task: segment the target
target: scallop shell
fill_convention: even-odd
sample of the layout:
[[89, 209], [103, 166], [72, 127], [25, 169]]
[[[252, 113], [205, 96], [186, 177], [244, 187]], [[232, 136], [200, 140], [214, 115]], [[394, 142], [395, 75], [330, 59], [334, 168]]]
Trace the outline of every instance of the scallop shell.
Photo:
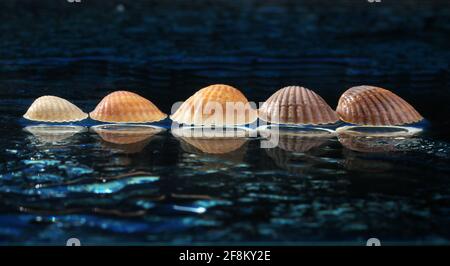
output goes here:
[[119, 125], [99, 125], [91, 128], [91, 130], [98, 134], [104, 143], [104, 147], [112, 149], [120, 150], [126, 153], [137, 153], [143, 150], [150, 141], [153, 136], [165, 130], [158, 127], [139, 125], [132, 125], [134, 126], [126, 125], [127, 126]]
[[390, 91], [382, 88], [370, 86], [357, 86], [349, 89], [343, 93], [339, 100], [337, 112], [342, 120], [349, 123], [360, 125], [398, 125], [414, 123], [424, 119], [409, 103]]
[[56, 143], [68, 140], [70, 138], [76, 134], [84, 132], [87, 128], [80, 126], [65, 125], [61, 126], [53, 126], [38, 125], [34, 126], [28, 126], [24, 128], [24, 131], [31, 133], [35, 137], [41, 142], [46, 143]]
[[193, 125], [216, 126], [222, 126], [243, 125], [253, 123], [257, 118], [257, 111], [253, 109], [245, 96], [237, 89], [231, 86], [220, 84], [219, 84], [206, 87], [198, 91], [184, 102], [171, 116], [172, 120], [180, 124]]
[[79, 121], [87, 118], [89, 116], [76, 106], [70, 102], [62, 98], [54, 96], [43, 96], [36, 99], [29, 108], [23, 117], [27, 119], [35, 121], [52, 122], [70, 122]]
[[307, 88], [296, 86], [289, 86], [279, 90], [269, 97], [259, 110], [259, 118], [270, 123], [283, 124], [310, 124], [314, 125], [323, 124], [330, 124], [338, 122], [338, 117], [334, 110], [326, 103], [322, 97]]
[[90, 117], [95, 120], [104, 122], [121, 123], [142, 123], [159, 121], [167, 117], [167, 115], [163, 113], [150, 101], [137, 94], [126, 91], [116, 91], [106, 96], [102, 100], [90, 114]]
[[[232, 152], [237, 150], [243, 146], [248, 140], [244, 137], [248, 132], [239, 132], [233, 137], [227, 136], [225, 132], [219, 133], [222, 131], [208, 131], [206, 127], [201, 131], [192, 132], [191, 130], [196, 128], [178, 128], [173, 130], [172, 129], [172, 134], [177, 138], [182, 141], [182, 146], [185, 151], [192, 153], [199, 153], [194, 150], [198, 150], [203, 153], [212, 154], [223, 154]], [[183, 141], [184, 142], [193, 147], [193, 149], [188, 146], [184, 145]]]

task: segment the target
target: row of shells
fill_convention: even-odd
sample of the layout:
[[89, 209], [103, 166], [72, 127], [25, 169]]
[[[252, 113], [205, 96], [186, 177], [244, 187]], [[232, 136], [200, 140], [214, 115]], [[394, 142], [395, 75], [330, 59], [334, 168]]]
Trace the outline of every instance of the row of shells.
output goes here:
[[[242, 92], [229, 85], [218, 84], [206, 87], [198, 91], [181, 104], [178, 109], [169, 117], [175, 122], [186, 125], [213, 126], [232, 126], [250, 124], [256, 121], [258, 117], [264, 121], [275, 124], [306, 125], [314, 125], [333, 124], [341, 120], [352, 124], [381, 126], [400, 125], [418, 122], [423, 118], [409, 103], [389, 90], [372, 86], [361, 86], [353, 87], [344, 92], [340, 98], [336, 110], [332, 109], [321, 96], [309, 89], [298, 86], [291, 86], [283, 88], [277, 91], [264, 102], [258, 110], [252, 106]], [[164, 119], [168, 116], [162, 112], [149, 100], [135, 93], [126, 91], [116, 91], [106, 96], [89, 115], [73, 104], [66, 100], [55, 96], [44, 96], [35, 100], [24, 116], [27, 119], [35, 121], [52, 122], [71, 122], [83, 120], [89, 117], [96, 121], [115, 123], [146, 123], [159, 121]]]

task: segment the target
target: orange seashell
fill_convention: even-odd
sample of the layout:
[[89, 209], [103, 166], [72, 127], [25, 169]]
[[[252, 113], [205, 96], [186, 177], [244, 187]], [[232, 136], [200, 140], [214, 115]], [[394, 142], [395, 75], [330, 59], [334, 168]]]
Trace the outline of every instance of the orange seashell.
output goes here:
[[289, 86], [279, 90], [269, 97], [259, 110], [259, 118], [270, 123], [283, 124], [310, 124], [314, 125], [325, 124], [330, 124], [338, 122], [338, 117], [334, 110], [326, 103], [322, 97], [307, 88], [296, 86]]
[[216, 126], [222, 126], [243, 125], [253, 123], [257, 118], [257, 111], [253, 109], [245, 96], [237, 89], [231, 86], [220, 84], [219, 84], [206, 87], [198, 91], [184, 102], [171, 116], [172, 120], [180, 124], [193, 125]]
[[[232, 152], [237, 150], [244, 145], [248, 141], [245, 137], [249, 134], [247, 130], [241, 129], [236, 129], [235, 133], [229, 134], [225, 131], [217, 131], [213, 130], [211, 131], [206, 128], [182, 128], [184, 127], [172, 130], [172, 134], [177, 138], [181, 140], [182, 145], [185, 150], [192, 153], [198, 153], [194, 151], [199, 149], [202, 153], [213, 154], [223, 154]], [[194, 149], [191, 148], [187, 145], [184, 144], [186, 143], [193, 147]]]
[[414, 123], [424, 119], [409, 103], [390, 91], [382, 88], [370, 86], [357, 86], [349, 89], [343, 93], [339, 100], [337, 112], [341, 119], [346, 122], [359, 125], [398, 125]]
[[142, 123], [159, 121], [167, 117], [167, 115], [163, 113], [150, 101], [137, 94], [126, 91], [117, 91], [107, 95], [102, 100], [90, 114], [90, 117], [95, 120], [104, 122], [121, 123]]
[[54, 96], [42, 96], [35, 100], [24, 115], [23, 117], [27, 119], [35, 121], [52, 122], [70, 122], [79, 121], [87, 118], [89, 116], [76, 106], [68, 101], [62, 98]]

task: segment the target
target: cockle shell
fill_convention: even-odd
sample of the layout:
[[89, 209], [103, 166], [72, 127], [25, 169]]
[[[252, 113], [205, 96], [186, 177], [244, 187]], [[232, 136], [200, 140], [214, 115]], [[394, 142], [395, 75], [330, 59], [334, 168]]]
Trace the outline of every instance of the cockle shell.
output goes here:
[[198, 91], [184, 102], [171, 116], [172, 120], [180, 124], [192, 125], [215, 126], [220, 126], [243, 125], [253, 123], [257, 118], [257, 111], [253, 109], [245, 96], [237, 89], [231, 86], [220, 84], [219, 84], [206, 87]]
[[56, 143], [68, 140], [70, 138], [76, 134], [84, 132], [86, 128], [81, 126], [63, 125], [59, 126], [51, 125], [53, 126], [39, 125], [34, 126], [28, 126], [24, 128], [24, 131], [31, 133], [37, 139], [41, 142], [46, 143]]
[[89, 116], [76, 106], [68, 101], [62, 98], [54, 96], [43, 96], [36, 99], [29, 108], [23, 117], [27, 119], [35, 121], [52, 122], [73, 122], [82, 120], [87, 118]]
[[339, 100], [337, 111], [338, 114], [341, 119], [346, 122], [359, 125], [398, 125], [414, 123], [423, 119], [423, 117], [407, 102], [392, 92], [382, 88], [371, 86], [357, 86], [349, 89], [343, 93]]
[[90, 114], [91, 118], [98, 121], [116, 123], [142, 123], [159, 121], [167, 117], [167, 115], [163, 113], [150, 101], [135, 93], [126, 91], [116, 91], [106, 96], [102, 100]]
[[[248, 141], [245, 137], [249, 133], [242, 129], [236, 133], [232, 134], [234, 136], [227, 135], [227, 132], [221, 131], [208, 130], [208, 128], [188, 128], [181, 127], [172, 130], [172, 134], [177, 138], [182, 141], [182, 145], [186, 151], [191, 152], [194, 150], [190, 148], [183, 145], [183, 141], [203, 153], [212, 154], [223, 154], [232, 152], [237, 150], [244, 145]], [[196, 129], [201, 129], [201, 131], [196, 131]]]
[[259, 110], [259, 118], [270, 123], [283, 124], [309, 124], [313, 125], [326, 124], [330, 124], [338, 122], [338, 117], [334, 110], [326, 103], [322, 97], [310, 90], [303, 87], [295, 86], [289, 86], [279, 90], [269, 97]]

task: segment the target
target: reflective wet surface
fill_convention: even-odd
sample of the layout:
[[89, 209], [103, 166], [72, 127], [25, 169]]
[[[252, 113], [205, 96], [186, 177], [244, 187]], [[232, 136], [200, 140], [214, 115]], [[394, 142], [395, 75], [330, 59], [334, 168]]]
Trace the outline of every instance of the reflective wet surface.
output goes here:
[[[1, 2], [2, 29], [0, 66], [0, 244], [64, 245], [69, 238], [76, 237], [84, 244], [224, 244], [228, 243], [297, 244], [348, 244], [363, 245], [369, 237], [377, 237], [385, 244], [450, 244], [450, 238], [450, 130], [448, 117], [450, 94], [448, 64], [450, 60], [448, 34], [449, 4], [397, 3], [373, 8], [364, 3], [353, 6], [334, 4], [325, 9], [312, 1], [296, 2], [222, 1], [206, 10], [204, 0], [192, 3], [150, 1], [146, 4], [115, 1], [96, 1], [77, 7], [64, 4], [52, 5], [50, 1], [27, 1], [20, 9], [11, 1]], [[170, 130], [170, 121], [165, 121], [146, 128], [112, 128], [89, 120], [67, 127], [60, 125], [49, 129], [20, 119], [33, 100], [40, 95], [51, 94], [66, 98], [87, 112], [91, 111], [102, 97], [115, 89], [128, 89], [149, 98], [164, 112], [170, 113], [172, 104], [184, 100], [200, 88], [213, 83], [226, 83], [237, 87], [253, 102], [263, 101], [282, 86], [301, 85], [313, 89], [334, 108], [341, 93], [352, 85], [373, 84], [391, 89], [412, 104], [427, 120], [424, 133], [414, 136], [386, 136], [370, 137], [352, 132], [347, 134], [301, 132], [291, 129], [281, 132], [277, 143], [268, 143], [263, 133], [233, 137], [209, 134], [205, 137]]]

